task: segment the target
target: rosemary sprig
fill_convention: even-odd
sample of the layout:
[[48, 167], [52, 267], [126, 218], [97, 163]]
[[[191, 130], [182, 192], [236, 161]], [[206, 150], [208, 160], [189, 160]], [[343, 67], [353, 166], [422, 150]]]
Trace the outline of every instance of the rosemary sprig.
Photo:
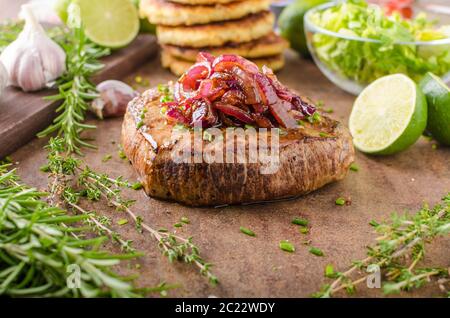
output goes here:
[[[389, 223], [379, 223], [374, 221], [370, 223], [380, 235], [373, 246], [368, 247], [367, 257], [362, 260], [353, 262], [352, 266], [344, 272], [337, 272], [326, 276], [336, 278], [333, 282], [322, 287], [321, 291], [312, 296], [317, 297], [330, 297], [342, 290], [352, 293], [356, 290], [356, 286], [366, 281], [369, 266], [375, 265], [383, 271], [388, 282], [383, 284], [383, 293], [389, 294], [421, 287], [433, 278], [439, 281], [441, 288], [448, 293], [445, 289], [444, 284], [449, 282], [449, 268], [416, 268], [420, 261], [424, 258], [426, 244], [432, 241], [436, 237], [450, 234], [450, 192], [443, 199], [443, 203], [432, 208], [425, 206], [413, 216], [406, 215], [402, 216], [394, 215]], [[363, 273], [355, 278], [354, 274], [359, 271]]]
[[95, 86], [91, 83], [90, 78], [93, 74], [100, 70], [104, 66], [98, 60], [99, 58], [111, 54], [109, 49], [99, 47], [88, 40], [85, 36], [83, 29], [80, 27], [67, 31], [64, 37], [56, 37], [68, 56], [66, 62], [67, 66], [67, 70], [65, 74], [57, 80], [58, 90], [58, 94], [47, 97], [48, 100], [61, 101], [62, 103], [57, 109], [58, 116], [54, 119], [53, 124], [38, 134], [38, 137], [43, 137], [56, 132], [58, 136], [63, 138], [68, 152], [73, 152], [80, 153], [80, 147], [96, 148], [93, 145], [82, 139], [81, 134], [85, 129], [94, 129], [96, 126], [84, 124], [85, 118], [85, 114], [88, 108], [88, 103], [98, 96]]
[[[143, 295], [130, 283], [128, 278], [119, 276], [112, 271], [110, 267], [119, 264], [121, 260], [136, 258], [138, 254], [126, 254], [112, 255], [97, 248], [105, 241], [104, 237], [98, 236], [88, 239], [80, 239], [75, 233], [84, 232], [80, 229], [67, 226], [86, 219], [86, 215], [76, 216], [69, 215], [65, 210], [50, 205], [42, 199], [46, 194], [21, 184], [15, 170], [7, 171], [8, 165], [1, 165], [0, 171], [0, 295], [28, 297], [36, 296], [47, 297], [135, 297]], [[70, 275], [69, 268], [74, 270], [73, 282], [74, 286], [69, 285]]]

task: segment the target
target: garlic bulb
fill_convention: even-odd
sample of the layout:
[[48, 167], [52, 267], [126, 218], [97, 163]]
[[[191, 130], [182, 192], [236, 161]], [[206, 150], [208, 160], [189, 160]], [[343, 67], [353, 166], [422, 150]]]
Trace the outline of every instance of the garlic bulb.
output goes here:
[[8, 71], [10, 84], [21, 88], [25, 91], [35, 91], [44, 88], [46, 84], [60, 77], [64, 72], [66, 67], [65, 64], [66, 54], [62, 48], [47, 36], [42, 26], [36, 20], [29, 5], [22, 5], [22, 11], [25, 17], [25, 24], [24, 28], [16, 40], [7, 47], [0, 56], [0, 62], [2, 62]]
[[3, 91], [6, 87], [8, 82], [8, 75], [7, 71], [2, 62], [0, 62], [0, 99]]

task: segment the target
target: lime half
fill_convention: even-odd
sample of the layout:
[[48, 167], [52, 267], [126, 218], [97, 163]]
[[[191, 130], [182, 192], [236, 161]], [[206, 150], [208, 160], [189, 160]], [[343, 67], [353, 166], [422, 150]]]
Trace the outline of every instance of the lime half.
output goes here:
[[81, 10], [81, 18], [87, 37], [94, 42], [105, 47], [117, 48], [125, 46], [131, 42], [135, 38], [139, 31], [139, 19], [137, 10], [133, 3], [129, 0], [77, 0]]
[[384, 155], [396, 153], [404, 150], [416, 142], [423, 132], [426, 126], [427, 120], [427, 103], [424, 95], [412, 79], [402, 74], [395, 74], [380, 78], [372, 83], [364, 89], [355, 101], [349, 122], [349, 126], [353, 139], [355, 147], [364, 153]]
[[428, 122], [427, 129], [438, 142], [446, 145], [450, 145], [450, 89], [439, 77], [431, 73], [427, 73], [426, 75], [419, 84], [427, 99], [428, 105]]

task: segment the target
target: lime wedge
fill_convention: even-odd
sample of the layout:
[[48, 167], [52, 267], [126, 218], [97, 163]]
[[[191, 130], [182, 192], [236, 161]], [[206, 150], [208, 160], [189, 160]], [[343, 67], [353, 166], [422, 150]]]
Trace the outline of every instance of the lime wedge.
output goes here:
[[380, 78], [372, 83], [364, 89], [355, 101], [349, 122], [349, 126], [353, 139], [355, 147], [364, 153], [384, 155], [396, 153], [404, 150], [416, 142], [423, 132], [426, 126], [427, 120], [427, 103], [424, 95], [415, 83], [408, 77], [402, 74], [395, 74]]
[[136, 36], [139, 30], [139, 19], [137, 10], [133, 3], [129, 0], [78, 0], [81, 12], [81, 18], [87, 37], [94, 42], [105, 47], [116, 48], [125, 46], [131, 42]]
[[442, 144], [446, 145], [450, 145], [450, 88], [438, 77], [431, 73], [427, 73], [419, 84], [427, 99], [428, 105], [428, 122], [427, 129], [436, 140]]

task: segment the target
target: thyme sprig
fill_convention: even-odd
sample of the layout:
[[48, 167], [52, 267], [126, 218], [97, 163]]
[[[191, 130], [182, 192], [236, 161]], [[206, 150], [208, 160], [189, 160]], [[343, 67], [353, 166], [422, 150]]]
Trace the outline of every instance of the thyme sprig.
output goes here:
[[105, 48], [100, 47], [94, 44], [87, 39], [81, 27], [66, 31], [65, 37], [58, 37], [59, 43], [63, 48], [67, 55], [66, 62], [67, 66], [67, 70], [63, 76], [57, 80], [58, 90], [58, 94], [47, 97], [48, 100], [61, 101], [62, 103], [57, 109], [58, 116], [54, 119], [53, 124], [38, 134], [38, 137], [44, 137], [56, 132], [58, 136], [63, 138], [68, 152], [72, 152], [81, 153], [80, 147], [96, 148], [96, 147], [82, 139], [81, 134], [84, 130], [91, 129], [95, 129], [94, 125], [85, 124], [85, 114], [88, 108], [88, 103], [98, 96], [96, 89], [90, 80], [90, 77], [105, 66], [97, 60], [102, 57], [110, 54], [110, 50]]
[[[137, 258], [137, 254], [122, 254], [114, 255], [99, 249], [106, 237], [98, 236], [88, 239], [80, 239], [77, 234], [84, 233], [83, 229], [67, 226], [86, 219], [86, 215], [72, 216], [62, 209], [48, 204], [43, 198], [48, 194], [36, 190], [20, 183], [15, 168], [8, 171], [9, 165], [1, 165], [0, 171], [0, 295], [28, 297], [36, 296], [45, 297], [137, 297], [142, 295], [132, 284], [129, 279], [118, 275], [111, 270], [112, 266], [119, 264], [121, 260]], [[70, 273], [66, 272], [71, 268], [79, 273], [73, 277], [73, 287], [68, 284], [70, 278]]]
[[76, 214], [80, 213], [88, 217], [84, 221], [91, 229], [99, 235], [106, 236], [114, 243], [118, 243], [123, 251], [132, 253], [136, 252], [132, 245], [132, 241], [123, 239], [120, 234], [110, 229], [111, 221], [107, 216], [99, 216], [94, 212], [83, 209], [78, 203], [82, 195], [71, 187], [70, 183], [81, 163], [79, 159], [74, 158], [70, 156], [62, 156], [61, 153], [65, 152], [64, 140], [60, 138], [51, 138], [48, 145], [45, 147], [48, 151], [48, 163], [45, 170], [49, 172], [50, 186], [48, 199], [51, 204], [58, 206], [63, 204], [65, 208], [69, 209]]
[[[215, 286], [218, 282], [217, 277], [211, 273], [210, 269], [212, 265], [204, 261], [199, 252], [199, 248], [193, 243], [192, 237], [185, 238], [174, 233], [160, 231], [145, 223], [142, 218], [135, 213], [131, 208], [135, 201], [123, 198], [122, 191], [125, 188], [133, 188], [132, 184], [120, 177], [116, 178], [112, 178], [106, 174], [102, 174], [95, 171], [83, 164], [81, 160], [75, 159], [69, 155], [64, 155], [65, 151], [64, 140], [57, 137], [50, 140], [48, 147], [49, 150], [47, 167], [53, 178], [58, 178], [57, 184], [63, 188], [56, 191], [62, 198], [66, 204], [84, 214], [90, 215], [77, 204], [82, 196], [86, 197], [89, 201], [97, 201], [104, 200], [111, 206], [115, 207], [117, 210], [126, 212], [133, 221], [136, 227], [139, 232], [148, 232], [157, 242], [162, 251], [163, 255], [167, 256], [170, 262], [180, 260], [186, 263], [192, 264], [199, 268], [201, 274], [208, 278], [209, 282]], [[67, 180], [71, 180], [71, 182], [76, 184], [77, 192], [69, 187]], [[100, 229], [105, 231], [111, 237], [112, 233], [100, 227]], [[118, 241], [123, 245], [130, 241]], [[95, 222], [95, 218], [91, 221]]]
[[[439, 282], [441, 289], [447, 292], [445, 286], [449, 281], [449, 268], [418, 268], [418, 264], [425, 257], [426, 245], [436, 237], [450, 234], [450, 192], [443, 199], [443, 203], [432, 208], [425, 206], [413, 216], [407, 215], [393, 215], [390, 222], [380, 223], [374, 221], [370, 223], [380, 235], [373, 246], [368, 247], [367, 255], [365, 259], [353, 262], [352, 266], [344, 272], [335, 272], [331, 276], [328, 269], [328, 276], [336, 279], [330, 284], [324, 285], [321, 290], [312, 296], [319, 297], [330, 297], [342, 290], [352, 293], [356, 290], [356, 286], [366, 281], [370, 274], [360, 274], [367, 273], [369, 268], [374, 265], [382, 270], [387, 281], [383, 286], [383, 293], [388, 294], [397, 293], [421, 287], [433, 278]], [[360, 275], [354, 275], [359, 271]]]
[[134, 202], [123, 198], [120, 189], [124, 184], [123, 180], [118, 180], [112, 179], [103, 174], [99, 174], [86, 167], [81, 173], [79, 180], [79, 185], [85, 188], [90, 199], [96, 201], [102, 198], [106, 200], [118, 210], [126, 212], [133, 220], [136, 226], [137, 230], [141, 232], [146, 231], [157, 241], [159, 246], [162, 251], [163, 255], [167, 256], [170, 262], [180, 260], [186, 263], [195, 265], [203, 276], [207, 277], [208, 281], [213, 285], [217, 285], [218, 281], [217, 277], [211, 273], [210, 269], [212, 264], [205, 262], [200, 255], [198, 247], [193, 242], [193, 237], [185, 238], [170, 232], [159, 231], [142, 221], [144, 220], [129, 208]]

